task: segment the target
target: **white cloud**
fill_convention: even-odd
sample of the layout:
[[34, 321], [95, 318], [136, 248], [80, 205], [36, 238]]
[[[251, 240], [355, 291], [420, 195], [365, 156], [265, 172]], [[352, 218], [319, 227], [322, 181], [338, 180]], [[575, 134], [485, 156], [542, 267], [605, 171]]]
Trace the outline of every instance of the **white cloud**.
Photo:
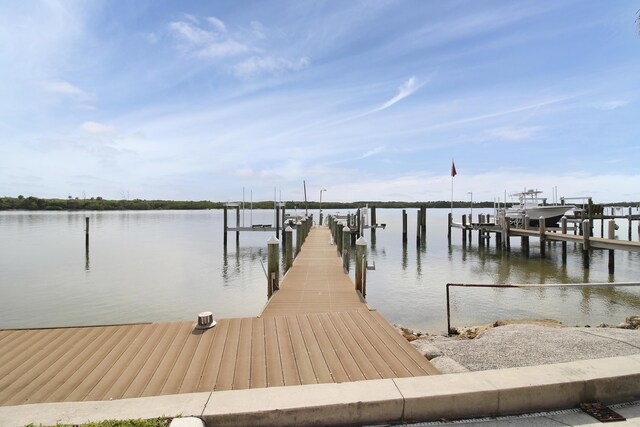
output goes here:
[[599, 109], [604, 110], [612, 110], [625, 106], [629, 104], [629, 101], [621, 100], [613, 100], [604, 103], [598, 106]]
[[417, 79], [413, 75], [401, 86], [398, 89], [398, 94], [386, 102], [380, 107], [375, 111], [380, 111], [390, 107], [405, 98], [411, 95], [417, 91], [423, 84], [418, 84]]
[[211, 24], [219, 31], [224, 33], [228, 32], [226, 26], [223, 21], [215, 17], [209, 17], [208, 16], [207, 21]]
[[170, 31], [180, 40], [183, 42], [183, 47], [199, 56], [212, 57], [220, 57], [231, 56], [251, 50], [250, 47], [237, 41], [228, 35], [225, 24], [218, 18], [210, 17], [206, 20], [214, 26], [213, 30], [206, 29], [198, 25], [197, 18], [191, 16], [193, 23], [182, 21], [170, 22], [169, 27]]
[[103, 124], [96, 122], [91, 121], [87, 121], [81, 125], [81, 129], [89, 133], [106, 135], [107, 134], [111, 134], [115, 132], [115, 128], [112, 126]]
[[361, 156], [360, 159], [364, 159], [370, 157], [383, 151], [384, 151], [384, 147], [382, 146], [380, 146], [368, 151]]
[[90, 94], [75, 86], [68, 82], [64, 81], [49, 81], [41, 83], [45, 91], [58, 94], [87, 99], [92, 97]]
[[488, 132], [489, 136], [493, 138], [502, 140], [511, 141], [531, 140], [539, 130], [539, 127], [527, 127], [523, 128], [507, 127], [501, 127], [492, 130]]
[[263, 72], [274, 73], [285, 71], [298, 71], [308, 66], [309, 62], [307, 58], [301, 58], [295, 61], [284, 58], [278, 58], [269, 56], [263, 57], [253, 56], [237, 64], [234, 68], [236, 75], [243, 76], [252, 76]]

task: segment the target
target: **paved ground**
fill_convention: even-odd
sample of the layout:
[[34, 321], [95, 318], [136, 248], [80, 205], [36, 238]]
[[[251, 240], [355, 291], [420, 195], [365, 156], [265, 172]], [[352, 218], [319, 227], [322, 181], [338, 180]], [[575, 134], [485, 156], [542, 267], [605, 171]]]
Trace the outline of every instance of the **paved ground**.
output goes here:
[[467, 370], [476, 371], [540, 365], [590, 359], [640, 354], [640, 330], [609, 328], [547, 327], [538, 325], [512, 324], [487, 330], [474, 339], [460, 339], [437, 336], [424, 337], [412, 342], [414, 346], [428, 353], [427, 356], [442, 373], [453, 373]]

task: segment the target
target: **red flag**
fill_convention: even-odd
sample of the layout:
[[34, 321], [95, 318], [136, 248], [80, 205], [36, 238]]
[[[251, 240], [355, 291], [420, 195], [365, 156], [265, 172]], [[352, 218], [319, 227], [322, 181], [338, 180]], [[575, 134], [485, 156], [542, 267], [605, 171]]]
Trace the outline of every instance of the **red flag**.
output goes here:
[[457, 175], [457, 173], [456, 169], [455, 164], [452, 159], [452, 161], [451, 176], [453, 177]]

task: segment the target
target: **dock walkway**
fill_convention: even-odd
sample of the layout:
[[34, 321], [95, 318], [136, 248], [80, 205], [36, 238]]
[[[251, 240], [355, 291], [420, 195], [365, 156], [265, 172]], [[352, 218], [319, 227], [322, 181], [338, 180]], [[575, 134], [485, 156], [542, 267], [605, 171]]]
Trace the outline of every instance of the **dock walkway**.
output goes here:
[[398, 334], [380, 314], [369, 308], [342, 267], [326, 228], [317, 228], [312, 230], [292, 267], [259, 317], [219, 320], [215, 328], [202, 331], [193, 329], [194, 321], [89, 327], [17, 330], [0, 330], [0, 406], [50, 402], [93, 401], [209, 391], [231, 390], [324, 383], [336, 383], [373, 379], [411, 377], [437, 374], [436, 369]]

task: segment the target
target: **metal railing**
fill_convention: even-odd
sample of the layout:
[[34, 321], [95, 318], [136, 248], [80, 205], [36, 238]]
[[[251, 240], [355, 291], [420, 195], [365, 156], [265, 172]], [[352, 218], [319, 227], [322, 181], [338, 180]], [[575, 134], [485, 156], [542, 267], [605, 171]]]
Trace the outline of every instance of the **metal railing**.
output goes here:
[[467, 283], [446, 283], [446, 290], [447, 316], [447, 329], [449, 336], [453, 333], [451, 326], [450, 301], [450, 292], [449, 288], [452, 286], [459, 287], [497, 288], [557, 288], [580, 287], [605, 287], [628, 286], [640, 286], [640, 282], [620, 282], [616, 283], [580, 283], [558, 284], [489, 284]]

